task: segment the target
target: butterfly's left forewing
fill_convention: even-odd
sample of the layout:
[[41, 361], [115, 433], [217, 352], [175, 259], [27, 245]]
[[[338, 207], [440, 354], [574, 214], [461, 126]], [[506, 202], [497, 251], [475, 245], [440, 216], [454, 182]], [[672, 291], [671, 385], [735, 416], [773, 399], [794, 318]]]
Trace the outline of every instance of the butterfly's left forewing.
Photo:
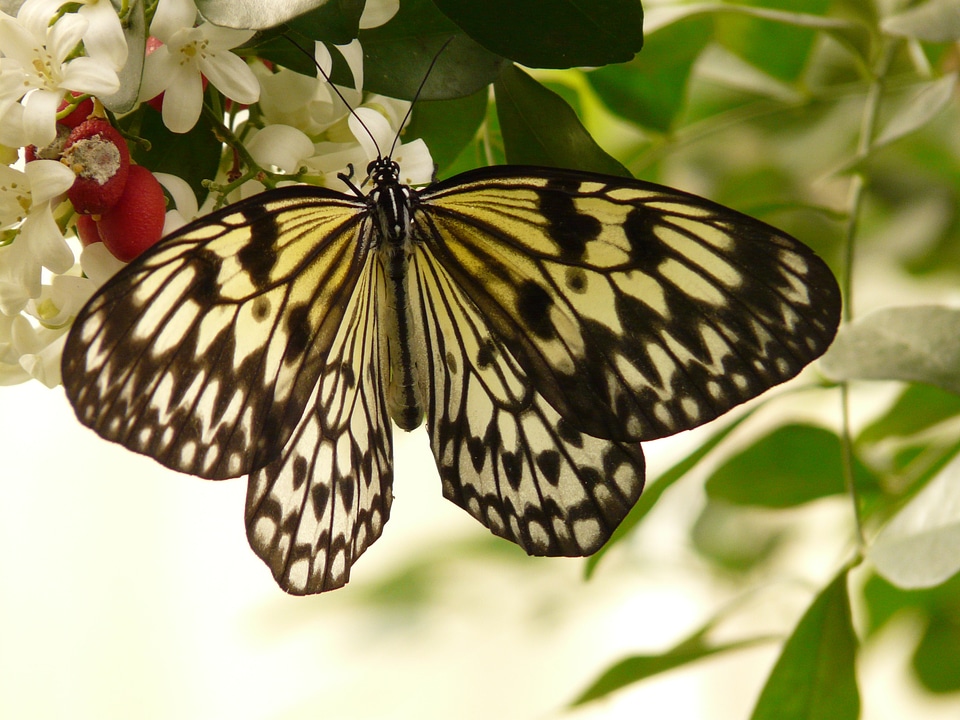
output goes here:
[[513, 356], [529, 381], [568, 424], [589, 435], [620, 440], [650, 440], [698, 426], [793, 376], [826, 349], [836, 332], [841, 298], [832, 272], [813, 252], [794, 239], [761, 222], [698, 197], [647, 183], [557, 169], [515, 167], [476, 170], [423, 191], [417, 221], [431, 253], [486, 321], [490, 332]]

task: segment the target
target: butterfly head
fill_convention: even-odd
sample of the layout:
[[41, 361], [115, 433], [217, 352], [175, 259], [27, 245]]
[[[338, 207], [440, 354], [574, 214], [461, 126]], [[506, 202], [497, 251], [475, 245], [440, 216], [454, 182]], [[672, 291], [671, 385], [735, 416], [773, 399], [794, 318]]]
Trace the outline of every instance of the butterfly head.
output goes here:
[[382, 187], [399, 184], [399, 177], [400, 171], [399, 164], [388, 156], [384, 158], [378, 158], [370, 162], [367, 167], [367, 173], [368, 177], [373, 183], [375, 187]]

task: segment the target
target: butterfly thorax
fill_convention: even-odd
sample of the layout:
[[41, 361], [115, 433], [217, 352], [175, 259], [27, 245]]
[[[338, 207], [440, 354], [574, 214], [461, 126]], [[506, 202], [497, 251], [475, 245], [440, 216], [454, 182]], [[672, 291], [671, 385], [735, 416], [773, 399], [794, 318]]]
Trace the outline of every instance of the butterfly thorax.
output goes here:
[[423, 422], [423, 405], [417, 381], [411, 346], [413, 323], [410, 308], [407, 270], [413, 250], [411, 229], [412, 215], [416, 200], [415, 192], [399, 182], [399, 167], [393, 160], [383, 159], [371, 163], [367, 170], [375, 185], [368, 198], [373, 228], [373, 242], [386, 275], [384, 303], [379, 308], [386, 330], [386, 359], [390, 374], [387, 389], [388, 412], [396, 424], [404, 430], [413, 430]]

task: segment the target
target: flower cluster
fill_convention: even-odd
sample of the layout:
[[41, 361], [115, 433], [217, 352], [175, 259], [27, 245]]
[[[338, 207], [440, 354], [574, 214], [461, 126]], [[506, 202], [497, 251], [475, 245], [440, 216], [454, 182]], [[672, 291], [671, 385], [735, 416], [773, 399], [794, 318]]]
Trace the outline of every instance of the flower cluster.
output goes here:
[[[96, 288], [127, 262], [169, 232], [217, 206], [286, 183], [303, 182], [344, 188], [338, 174], [361, 170], [397, 137], [409, 103], [363, 93], [362, 53], [358, 42], [333, 47], [351, 69], [355, 87], [333, 89], [325, 79], [333, 65], [330, 47], [315, 43], [316, 64], [325, 72], [307, 76], [260, 57], [249, 44], [255, 33], [202, 23], [192, 0], [159, 0], [147, 22], [147, 37], [136, 37], [108, 0], [26, 0], [14, 16], [0, 12], [0, 203], [0, 386], [36, 378], [51, 388], [59, 383], [60, 353], [72, 319]], [[203, 140], [221, 154], [219, 168], [198, 187], [197, 179], [158, 171], [136, 151], [150, 142], [137, 135], [146, 114], [159, 112], [167, 133], [192, 133], [203, 115], [213, 130]], [[395, 149], [406, 183], [429, 182], [434, 165], [422, 140]], [[360, 27], [381, 25], [397, 12], [398, 0], [367, 0]], [[119, 108], [117, 100], [135, 85], [140, 85], [136, 101]], [[132, 47], [145, 48], [144, 57], [130, 58]]]

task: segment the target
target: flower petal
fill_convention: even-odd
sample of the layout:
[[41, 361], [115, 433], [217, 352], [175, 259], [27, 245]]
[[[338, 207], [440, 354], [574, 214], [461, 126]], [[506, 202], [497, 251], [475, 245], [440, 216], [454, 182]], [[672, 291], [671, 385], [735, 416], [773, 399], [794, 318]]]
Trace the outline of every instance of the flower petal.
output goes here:
[[291, 126], [278, 124], [267, 126], [255, 134], [247, 144], [248, 149], [254, 159], [262, 166], [275, 165], [287, 173], [295, 173], [303, 164], [305, 160], [313, 155], [315, 151], [313, 144], [303, 132]]
[[56, 114], [57, 108], [64, 95], [64, 91], [55, 91], [43, 89], [36, 89], [27, 95], [22, 103], [23, 107], [22, 127], [28, 144], [43, 147], [53, 142], [56, 137]]
[[251, 104], [259, 100], [260, 86], [258, 80], [244, 60], [229, 51], [222, 51], [215, 54], [202, 58], [199, 63], [200, 69], [210, 82], [226, 96], [236, 102], [244, 104]]
[[150, 26], [150, 34], [166, 43], [179, 30], [183, 28], [191, 28], [196, 24], [197, 14], [197, 7], [189, 0], [161, 0]]
[[182, 66], [171, 79], [170, 83], [165, 92], [162, 110], [162, 118], [167, 128], [176, 133], [186, 133], [195, 125], [201, 113], [203, 97], [202, 81], [199, 73], [192, 66]]
[[[24, 242], [29, 246], [32, 254], [41, 265], [54, 273], [65, 273], [74, 265], [75, 259], [73, 253], [68, 245], [54, 219], [48, 206], [43, 210], [31, 211], [21, 227], [20, 235], [16, 242]], [[38, 297], [35, 291], [30, 297]], [[33, 288], [38, 292], [40, 287]]]
[[108, 0], [89, 0], [79, 9], [79, 14], [88, 21], [88, 27], [83, 36], [84, 46], [88, 55], [108, 63], [118, 72], [122, 69], [128, 54], [127, 44], [119, 18], [116, 11]]
[[30, 186], [32, 202], [34, 206], [47, 202], [70, 189], [75, 179], [74, 172], [60, 162], [53, 160], [37, 160], [26, 164], [24, 170]]
[[100, 59], [89, 57], [79, 57], [70, 61], [65, 67], [62, 83], [62, 87], [78, 92], [101, 96], [111, 95], [119, 90], [120, 82], [116, 72], [108, 63]]

